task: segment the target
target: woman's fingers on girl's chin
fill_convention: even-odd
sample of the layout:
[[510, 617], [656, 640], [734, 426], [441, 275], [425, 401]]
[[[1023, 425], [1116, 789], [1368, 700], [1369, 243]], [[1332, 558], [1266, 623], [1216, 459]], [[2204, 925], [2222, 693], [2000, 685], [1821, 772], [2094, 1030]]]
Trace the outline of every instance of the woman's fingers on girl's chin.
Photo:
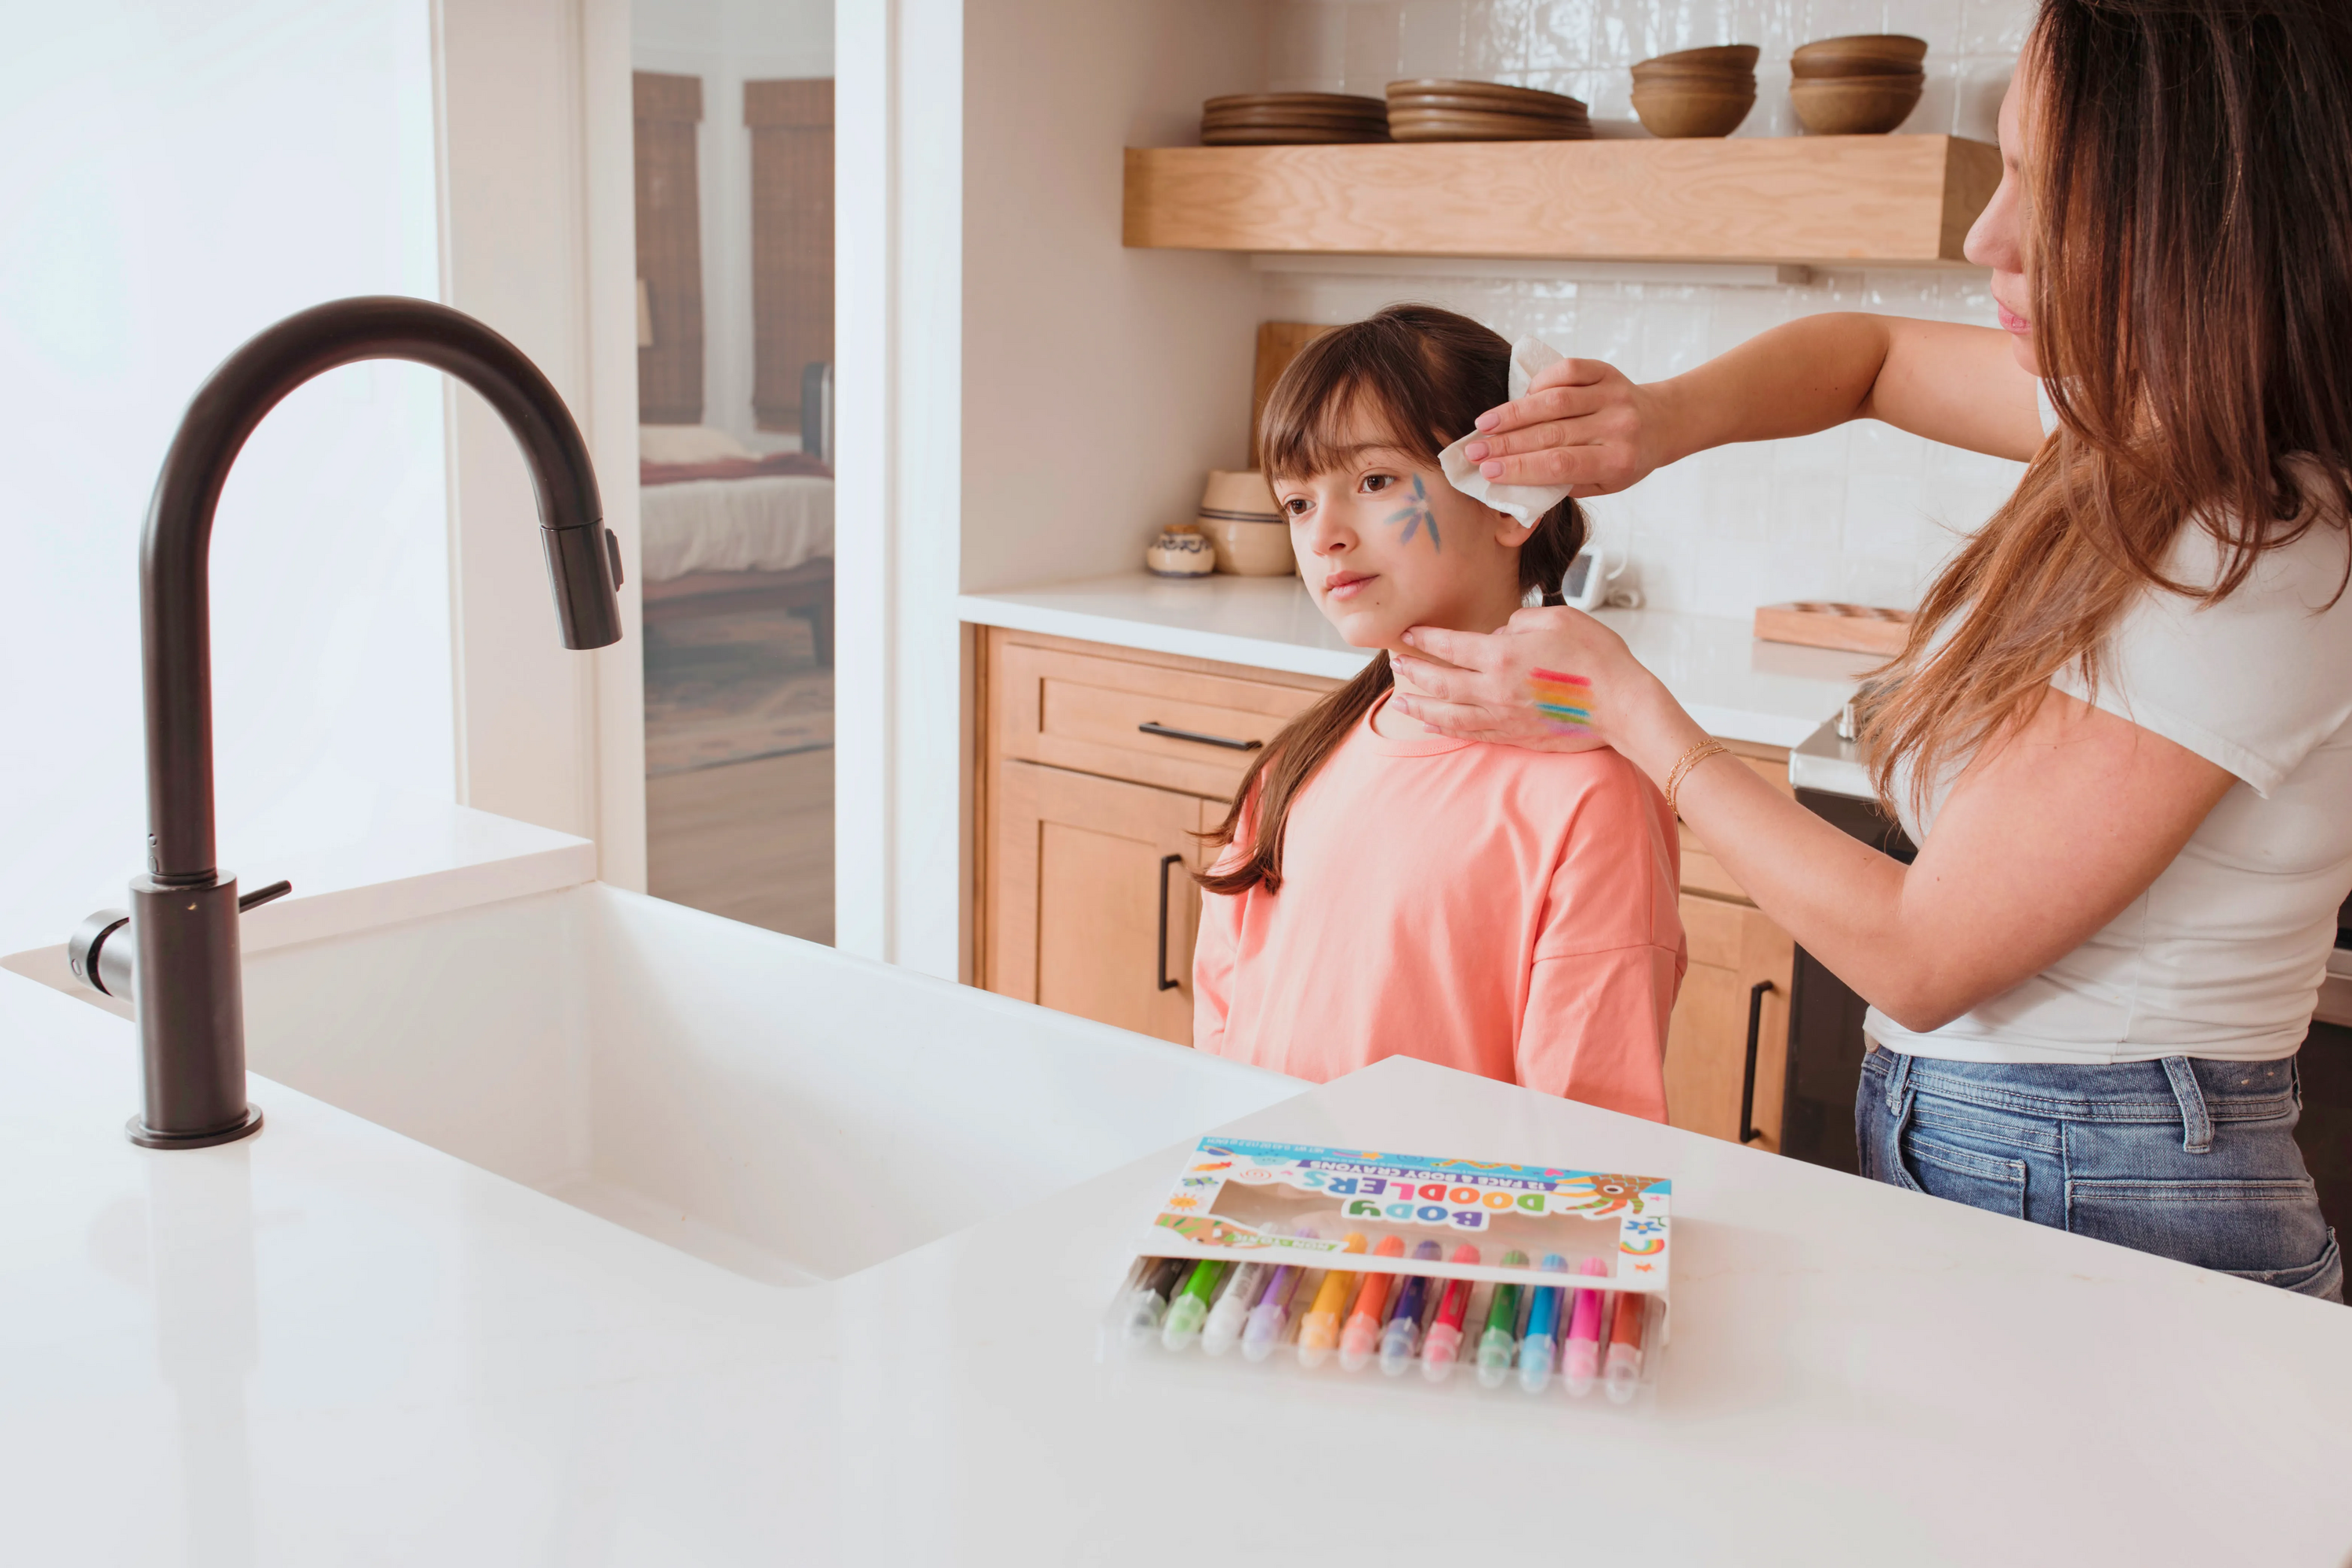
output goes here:
[[1399, 698], [1413, 705], [1429, 701], [1452, 701], [1457, 694], [1453, 686], [1454, 673], [1438, 668], [1426, 661], [1397, 657], [1392, 658], [1391, 668]]

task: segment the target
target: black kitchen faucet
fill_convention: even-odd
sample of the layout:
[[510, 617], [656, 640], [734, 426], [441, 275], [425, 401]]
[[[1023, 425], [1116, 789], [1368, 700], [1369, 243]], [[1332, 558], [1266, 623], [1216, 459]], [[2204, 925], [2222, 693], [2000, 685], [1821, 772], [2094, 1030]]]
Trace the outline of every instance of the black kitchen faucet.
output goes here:
[[[127, 1128], [133, 1142], [157, 1149], [197, 1148], [234, 1141], [258, 1130], [262, 1116], [247, 1103], [236, 882], [216, 864], [208, 612], [208, 548], [215, 510], [231, 465], [260, 420], [291, 391], [328, 369], [383, 357], [425, 363], [467, 382], [502, 416], [530, 466], [564, 646], [576, 650], [609, 646], [620, 639], [618, 543], [603, 525], [598, 488], [584, 442], [556, 390], [514, 345], [473, 318], [433, 302], [401, 297], [362, 297], [322, 304], [288, 318], [251, 339], [218, 367], [194, 397], [167, 452], [151, 503], [142, 546], [142, 630], [149, 815], [148, 872], [131, 882], [131, 965], [105, 950], [126, 922], [118, 910], [92, 915], [68, 947], [75, 973], [110, 994], [129, 980], [142, 1047], [145, 1110]], [[247, 898], [246, 907], [286, 890], [282, 883]]]

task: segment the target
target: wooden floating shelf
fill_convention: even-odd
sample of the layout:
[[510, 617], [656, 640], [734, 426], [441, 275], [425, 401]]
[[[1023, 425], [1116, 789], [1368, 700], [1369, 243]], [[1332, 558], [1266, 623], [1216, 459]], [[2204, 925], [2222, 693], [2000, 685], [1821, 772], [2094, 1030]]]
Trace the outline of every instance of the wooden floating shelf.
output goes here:
[[1965, 266], [1960, 246], [2000, 180], [2000, 155], [1992, 144], [1943, 135], [1145, 148], [1126, 150], [1124, 243], [1129, 247], [1277, 253], [1890, 266]]

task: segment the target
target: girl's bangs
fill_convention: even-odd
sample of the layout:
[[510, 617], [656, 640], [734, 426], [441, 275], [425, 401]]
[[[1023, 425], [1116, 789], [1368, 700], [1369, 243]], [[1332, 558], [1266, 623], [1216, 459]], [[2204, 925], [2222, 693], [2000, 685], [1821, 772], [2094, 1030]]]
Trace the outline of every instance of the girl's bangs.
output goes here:
[[1298, 479], [1338, 469], [1371, 447], [1385, 447], [1409, 453], [1423, 462], [1434, 462], [1440, 449], [1429, 432], [1419, 430], [1409, 410], [1400, 405], [1390, 381], [1374, 368], [1333, 353], [1298, 376], [1278, 384], [1263, 414], [1260, 447], [1262, 466], [1268, 478]]

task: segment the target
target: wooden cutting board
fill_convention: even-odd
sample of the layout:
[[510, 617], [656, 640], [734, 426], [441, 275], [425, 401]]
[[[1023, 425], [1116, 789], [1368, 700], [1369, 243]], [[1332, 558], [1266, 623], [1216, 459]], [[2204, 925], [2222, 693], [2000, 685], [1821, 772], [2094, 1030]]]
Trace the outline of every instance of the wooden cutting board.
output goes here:
[[1827, 602], [1797, 602], [1759, 607], [1754, 614], [1753, 634], [1757, 639], [1888, 656], [1901, 653], [1906, 642], [1914, 616], [1908, 611]]
[[1259, 420], [1271, 388], [1293, 358], [1314, 339], [1333, 329], [1328, 325], [1277, 321], [1262, 322], [1258, 330], [1250, 416], [1250, 465], [1253, 469], [1261, 466], [1256, 439]]

